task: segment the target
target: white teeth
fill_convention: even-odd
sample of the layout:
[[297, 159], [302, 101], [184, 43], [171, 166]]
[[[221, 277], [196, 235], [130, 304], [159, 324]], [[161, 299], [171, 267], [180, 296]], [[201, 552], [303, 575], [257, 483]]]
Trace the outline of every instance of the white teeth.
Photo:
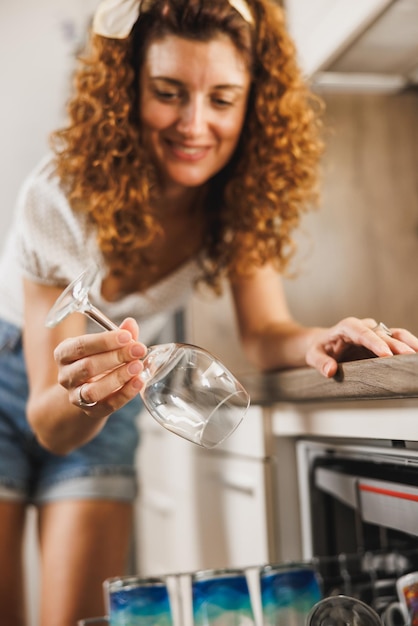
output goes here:
[[195, 147], [187, 147], [183, 145], [175, 144], [174, 143], [174, 148], [187, 154], [192, 155], [199, 153], [201, 150], [201, 148]]

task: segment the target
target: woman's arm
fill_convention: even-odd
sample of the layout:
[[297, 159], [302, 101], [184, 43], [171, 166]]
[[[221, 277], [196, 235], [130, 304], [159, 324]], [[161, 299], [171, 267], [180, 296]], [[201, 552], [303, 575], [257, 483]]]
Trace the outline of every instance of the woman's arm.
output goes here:
[[[54, 329], [45, 328], [46, 315], [62, 290], [42, 285], [24, 279], [24, 330], [23, 337], [30, 392], [27, 408], [28, 419], [40, 443], [53, 452], [59, 454], [65, 454], [92, 439], [105, 424], [110, 414], [131, 400], [143, 386], [139, 375], [143, 369], [140, 360], [146, 353], [146, 346], [136, 341], [139, 329], [133, 320], [126, 320], [119, 331], [86, 334], [86, 318], [80, 314], [72, 314]], [[83, 384], [83, 397], [90, 402], [99, 402], [93, 407], [82, 410], [78, 405], [78, 390]]]
[[281, 279], [275, 270], [269, 265], [256, 270], [252, 277], [233, 280], [231, 284], [240, 334], [244, 348], [250, 360], [262, 370], [297, 367], [305, 365], [313, 366], [328, 378], [336, 374], [338, 362], [350, 346], [361, 346], [377, 356], [391, 356], [395, 354], [414, 353], [418, 351], [418, 339], [405, 329], [391, 329], [392, 336], [372, 330], [377, 324], [373, 318], [360, 319], [353, 317], [348, 317], [329, 328], [303, 327], [294, 320], [289, 311]]

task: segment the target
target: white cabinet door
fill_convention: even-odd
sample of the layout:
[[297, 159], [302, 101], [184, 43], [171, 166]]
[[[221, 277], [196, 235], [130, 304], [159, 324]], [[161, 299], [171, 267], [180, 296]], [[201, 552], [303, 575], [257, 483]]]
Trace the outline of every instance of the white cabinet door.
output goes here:
[[137, 531], [136, 535], [137, 569], [142, 575], [149, 575], [218, 567], [246, 565], [268, 561], [266, 505], [266, 474], [271, 471], [271, 461], [264, 458], [263, 422], [261, 409], [254, 407], [237, 431], [221, 446], [215, 450], [206, 450], [190, 443], [166, 431], [146, 414], [141, 414], [142, 442], [138, 457], [140, 488], [136, 511]]
[[192, 497], [188, 494], [180, 494], [175, 491], [165, 492], [147, 485], [142, 490], [138, 503], [136, 519], [137, 529], [136, 535], [137, 563], [137, 571], [144, 576], [165, 574], [186, 571], [192, 571], [200, 567], [198, 537], [197, 538], [196, 514]]
[[162, 490], [147, 483], [142, 486], [137, 509], [137, 562], [139, 571], [145, 575], [152, 575], [219, 567], [251, 565], [268, 562], [268, 546], [265, 495], [265, 472], [269, 470], [270, 461], [246, 460], [212, 456], [199, 459], [194, 469], [195, 486], [189, 493], [170, 487]]
[[270, 469], [270, 460], [242, 459], [225, 456], [206, 455], [206, 458], [200, 458], [199, 475], [199, 482], [201, 489], [198, 495], [198, 530], [201, 562], [204, 567], [230, 566], [235, 567], [258, 564], [268, 561], [268, 546], [265, 480], [265, 475]]
[[289, 31], [295, 41], [301, 66], [306, 75], [310, 76], [315, 72], [323, 68], [325, 64], [332, 60], [387, 6], [391, 3], [391, 0], [285, 0], [284, 4], [286, 11]]

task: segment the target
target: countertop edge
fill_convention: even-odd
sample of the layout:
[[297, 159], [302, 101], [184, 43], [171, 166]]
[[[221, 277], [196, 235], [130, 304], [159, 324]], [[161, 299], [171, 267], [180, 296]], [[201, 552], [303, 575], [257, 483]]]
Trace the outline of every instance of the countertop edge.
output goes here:
[[330, 379], [325, 378], [315, 369], [308, 367], [266, 373], [244, 374], [240, 376], [240, 380], [251, 396], [252, 403], [264, 406], [273, 404], [277, 402], [289, 402], [298, 403], [315, 401], [340, 400], [380, 399], [389, 398], [411, 398], [418, 397], [418, 354], [410, 354], [379, 358], [373, 358], [341, 363], [336, 376]]

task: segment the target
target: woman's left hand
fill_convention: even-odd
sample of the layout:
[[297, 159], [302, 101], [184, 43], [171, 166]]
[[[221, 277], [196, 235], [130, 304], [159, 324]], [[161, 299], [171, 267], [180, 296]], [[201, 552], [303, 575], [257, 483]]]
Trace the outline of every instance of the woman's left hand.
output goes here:
[[[418, 338], [406, 329], [400, 328], [388, 328], [382, 323], [378, 323], [372, 318], [359, 319], [354, 317], [347, 317], [332, 327], [325, 329], [315, 329], [306, 353], [306, 360], [307, 364], [314, 367], [326, 377], [332, 377], [337, 373], [338, 363], [344, 360], [354, 360], [358, 358], [364, 358], [364, 353], [368, 351], [368, 356], [388, 357], [398, 354], [412, 354], [418, 352]], [[346, 357], [350, 354], [350, 358]]]

